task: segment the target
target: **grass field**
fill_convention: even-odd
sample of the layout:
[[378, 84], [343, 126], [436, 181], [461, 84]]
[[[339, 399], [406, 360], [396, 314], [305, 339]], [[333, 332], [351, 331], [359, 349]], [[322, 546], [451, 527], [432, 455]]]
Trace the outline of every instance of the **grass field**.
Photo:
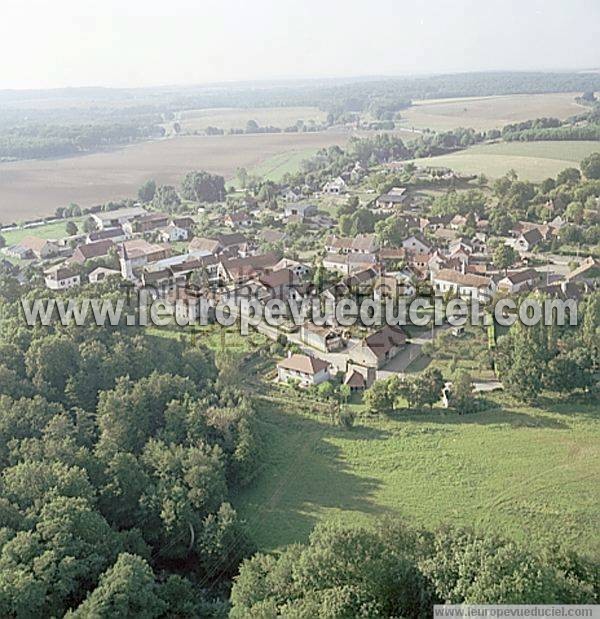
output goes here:
[[179, 184], [185, 173], [195, 169], [203, 169], [232, 178], [238, 167], [254, 168], [270, 158], [283, 153], [315, 150], [335, 144], [345, 145], [351, 133], [330, 131], [316, 133], [247, 135], [204, 137], [189, 136], [141, 143], [112, 151], [70, 158], [50, 160], [30, 160], [0, 164], [0, 222], [21, 221], [27, 217], [53, 214], [56, 208], [73, 202], [86, 207], [116, 199], [136, 196], [139, 186], [149, 178], [154, 178], [159, 183]]
[[25, 237], [30, 236], [35, 236], [46, 239], [58, 239], [67, 236], [66, 229], [65, 229], [67, 221], [71, 221], [76, 224], [81, 232], [81, 225], [85, 218], [81, 217], [77, 218], [67, 219], [57, 222], [45, 224], [31, 228], [21, 228], [14, 230], [2, 232], [2, 235], [5, 240], [7, 245], [12, 245], [17, 243]]
[[534, 95], [513, 95], [415, 101], [411, 108], [401, 111], [401, 126], [439, 130], [447, 130], [462, 126], [482, 130], [502, 127], [507, 124], [542, 117], [557, 117], [563, 119], [586, 110], [575, 102], [574, 98], [582, 93], [551, 93]]
[[303, 150], [295, 150], [275, 155], [264, 161], [249, 171], [252, 175], [260, 176], [275, 182], [279, 182], [286, 173], [293, 173], [298, 172], [302, 161], [311, 157], [317, 152], [317, 149], [305, 149]]
[[515, 170], [522, 180], [540, 181], [548, 177], [553, 177], [566, 167], [578, 167], [579, 162], [592, 152], [600, 152], [600, 142], [588, 141], [545, 141], [543, 142], [514, 142], [477, 145], [449, 155], [414, 160], [419, 165], [444, 166], [459, 172], [470, 174], [483, 173], [492, 178], [501, 176], [511, 169]]
[[326, 120], [326, 113], [315, 107], [267, 107], [263, 108], [225, 108], [190, 110], [181, 113], [179, 121], [184, 132], [203, 131], [209, 126], [220, 128], [227, 130], [233, 128], [244, 129], [248, 120], [254, 120], [261, 126], [273, 126], [283, 128], [296, 124], [297, 120], [302, 120], [306, 123], [311, 120], [318, 122]]
[[305, 540], [317, 521], [336, 520], [348, 524], [361, 524], [387, 514], [427, 528], [444, 523], [467, 526], [530, 541], [555, 539], [581, 551], [598, 556], [600, 550], [597, 492], [600, 481], [600, 409], [596, 405], [548, 403], [542, 408], [515, 407], [505, 404], [497, 409], [464, 417], [437, 409], [430, 413], [397, 414], [393, 419], [366, 420], [360, 417], [352, 431], [335, 427], [326, 419], [299, 413], [297, 401], [291, 398], [286, 402], [260, 401], [260, 422], [265, 436], [264, 467], [256, 484], [235, 499], [236, 506], [247, 521], [251, 536], [261, 550], [272, 551], [292, 542]]

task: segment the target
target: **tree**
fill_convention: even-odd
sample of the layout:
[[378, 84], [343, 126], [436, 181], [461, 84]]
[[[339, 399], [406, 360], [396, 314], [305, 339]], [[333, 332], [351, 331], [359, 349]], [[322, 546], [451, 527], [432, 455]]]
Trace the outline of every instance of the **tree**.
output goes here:
[[157, 187], [152, 202], [155, 207], [159, 209], [163, 209], [168, 211], [176, 209], [181, 204], [181, 200], [174, 187], [170, 185], [162, 185]]
[[182, 182], [182, 196], [186, 199], [201, 202], [206, 202], [211, 203], [221, 201], [225, 198], [225, 182], [222, 176], [211, 174], [205, 171], [195, 171], [187, 173]]
[[141, 202], [148, 203], [152, 202], [154, 198], [156, 191], [156, 185], [155, 180], [149, 179], [139, 188], [138, 193], [138, 197]]
[[580, 171], [576, 168], [571, 168], [563, 169], [557, 176], [556, 181], [557, 185], [562, 185], [568, 183], [577, 183], [581, 180], [581, 175]]
[[390, 393], [388, 387], [388, 382], [385, 380], [374, 381], [372, 386], [364, 392], [363, 401], [371, 414], [385, 414], [391, 411], [394, 401], [394, 399]]
[[98, 226], [96, 220], [91, 217], [88, 217], [84, 220], [83, 225], [83, 229], [84, 233], [89, 234], [97, 229]]
[[493, 264], [499, 269], [506, 270], [517, 261], [518, 255], [514, 248], [509, 245], [503, 244], [499, 244], [495, 249], [493, 253]]
[[249, 175], [247, 169], [244, 167], [238, 167], [236, 171], [236, 176], [238, 180], [240, 183], [240, 188], [245, 189], [247, 185]]
[[6, 242], [5, 238], [1, 235], [0, 236], [0, 248], [4, 248], [6, 246]]
[[76, 224], [72, 221], [68, 221], [66, 224], [65, 228], [67, 235], [72, 236], [77, 234], [78, 230], [78, 228]]
[[580, 167], [583, 174], [587, 179], [592, 180], [600, 179], [600, 152], [596, 152], [591, 154], [587, 157], [581, 161]]
[[167, 605], [159, 595], [159, 589], [151, 568], [145, 560], [138, 556], [127, 553], [121, 553], [114, 565], [101, 575], [98, 585], [81, 605], [68, 616], [75, 617], [139, 617], [143, 619], [152, 619], [162, 616], [167, 609]]
[[570, 203], [567, 207], [565, 211], [565, 217], [571, 222], [577, 224], [581, 224], [583, 219], [584, 211], [583, 203], [574, 201]]
[[461, 371], [456, 376], [451, 387], [449, 400], [451, 405], [461, 414], [467, 414], [473, 412], [476, 408], [476, 401], [473, 392], [473, 386], [471, 377], [466, 371]]
[[325, 381], [318, 385], [318, 394], [321, 399], [330, 399], [334, 394], [334, 390], [333, 386], [330, 381]]

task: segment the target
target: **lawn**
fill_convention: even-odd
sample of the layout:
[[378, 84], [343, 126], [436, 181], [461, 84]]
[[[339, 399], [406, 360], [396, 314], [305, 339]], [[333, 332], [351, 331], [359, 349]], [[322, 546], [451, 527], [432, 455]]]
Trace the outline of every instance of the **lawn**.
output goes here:
[[66, 227], [67, 221], [71, 221], [77, 225], [81, 233], [82, 229], [82, 224], [85, 218], [79, 216], [78, 218], [66, 219], [60, 221], [29, 228], [21, 228], [1, 233], [5, 240], [7, 245], [12, 245], [17, 243], [25, 237], [30, 236], [34, 236], [46, 239], [58, 239], [67, 236]]
[[557, 117], [563, 119], [585, 111], [584, 107], [575, 102], [575, 97], [582, 93], [548, 93], [531, 95], [512, 95], [415, 101], [412, 107], [401, 111], [400, 126], [421, 129], [428, 128], [441, 131], [449, 130], [459, 127], [469, 127], [479, 130], [501, 128], [508, 124], [540, 117]]
[[503, 175], [510, 169], [514, 169], [522, 180], [540, 181], [548, 177], [555, 177], [559, 172], [567, 167], [577, 167], [581, 160], [593, 152], [600, 152], [600, 142], [592, 141], [541, 141], [539, 142], [522, 142], [499, 143], [478, 145], [452, 154], [414, 160], [418, 165], [431, 166], [443, 166], [467, 174], [477, 174], [482, 173], [491, 178], [496, 178]]
[[248, 523], [249, 532], [260, 550], [272, 551], [292, 542], [305, 540], [317, 521], [334, 520], [349, 524], [364, 524], [379, 516], [390, 515], [426, 528], [449, 522], [533, 542], [554, 539], [571, 547], [597, 556], [600, 552], [597, 494], [600, 480], [600, 408], [589, 404], [545, 403], [541, 408], [519, 407], [500, 401], [498, 408], [464, 417], [438, 408], [426, 413], [399, 413], [392, 419], [359, 419], [352, 431], [333, 426], [327, 418], [302, 413], [297, 398], [279, 401], [258, 400], [259, 418], [265, 438], [262, 471], [256, 483], [237, 497], [234, 503]]

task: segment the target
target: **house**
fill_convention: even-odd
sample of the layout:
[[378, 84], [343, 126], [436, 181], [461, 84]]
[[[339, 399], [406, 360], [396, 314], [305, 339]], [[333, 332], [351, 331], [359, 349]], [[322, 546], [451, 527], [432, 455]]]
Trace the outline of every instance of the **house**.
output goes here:
[[141, 207], [131, 207], [129, 208], [123, 208], [110, 211], [105, 211], [91, 214], [99, 229], [102, 230], [109, 228], [115, 228], [142, 216], [146, 215], [147, 211]]
[[226, 252], [232, 254], [249, 254], [252, 250], [252, 246], [246, 237], [240, 233], [220, 234], [212, 238], [196, 237], [191, 241], [188, 247], [188, 253], [199, 256], [220, 255]]
[[284, 268], [280, 270], [262, 273], [258, 277], [259, 283], [264, 287], [271, 298], [276, 298], [286, 300], [289, 296], [291, 291], [297, 284], [297, 279], [294, 273], [290, 269]]
[[589, 285], [597, 285], [600, 279], [600, 260], [595, 259], [591, 256], [588, 256], [579, 266], [566, 276], [566, 281], [569, 283], [583, 283]]
[[283, 192], [281, 196], [284, 201], [284, 202], [288, 203], [293, 202], [297, 202], [301, 197], [301, 193], [297, 192], [290, 188], [289, 188]]
[[381, 195], [376, 199], [375, 203], [377, 208], [383, 208], [390, 209], [396, 206], [398, 206], [404, 203], [407, 197], [406, 188], [402, 187], [394, 187], [387, 192]]
[[29, 249], [18, 244], [12, 245], [1, 250], [5, 255], [22, 260], [29, 260], [35, 258], [34, 253]]
[[358, 253], [346, 254], [337, 254], [327, 254], [323, 259], [322, 264], [325, 269], [337, 272], [347, 276], [373, 266], [377, 264], [377, 257], [373, 254], [362, 254]]
[[529, 252], [543, 240], [542, 234], [540, 232], [537, 228], [531, 228], [525, 232], [521, 233], [519, 237], [515, 240], [514, 245], [515, 249], [520, 252]]
[[64, 263], [49, 268], [44, 271], [44, 278], [46, 287], [52, 290], [65, 290], [80, 285], [80, 275]]
[[279, 382], [298, 381], [303, 386], [317, 385], [330, 379], [330, 363], [317, 358], [301, 354], [293, 354], [288, 357], [277, 364], [278, 378]]
[[380, 250], [379, 254], [379, 258], [382, 263], [387, 266], [391, 264], [398, 263], [402, 263], [406, 260], [406, 256], [407, 252], [403, 247], [385, 247]]
[[452, 215], [445, 215], [435, 216], [433, 215], [428, 217], [420, 218], [419, 227], [423, 233], [425, 230], [429, 230], [433, 232], [437, 230], [444, 229], [449, 226], [452, 219]]
[[242, 258], [234, 258], [219, 261], [218, 274], [219, 279], [225, 282], [229, 282], [238, 283], [242, 281], [260, 276], [263, 272], [272, 271], [274, 267], [280, 260], [279, 255], [274, 252]]
[[172, 218], [169, 223], [180, 228], [183, 228], [189, 232], [193, 230], [195, 223], [193, 219], [190, 217], [183, 216], [185, 217]]
[[170, 254], [169, 250], [160, 245], [148, 243], [145, 239], [133, 239], [123, 242], [119, 247], [121, 273], [123, 278], [132, 280], [135, 279], [134, 271], [141, 268], [147, 264], [167, 258]]
[[225, 225], [231, 228], [246, 227], [252, 226], [253, 222], [253, 218], [251, 214], [242, 212], [237, 212], [233, 213], [226, 214], [224, 221]]
[[316, 325], [310, 322], [306, 322], [301, 326], [300, 333], [301, 341], [305, 344], [323, 352], [328, 352], [337, 351], [343, 348], [344, 342], [339, 331], [329, 327]]
[[349, 369], [346, 375], [342, 384], [347, 385], [352, 393], [362, 391], [364, 391], [367, 387], [365, 376], [356, 369]]
[[401, 243], [402, 247], [408, 250], [415, 251], [422, 253], [430, 253], [431, 249], [431, 245], [421, 236], [415, 235], [411, 235]]
[[115, 247], [114, 241], [107, 239], [85, 244], [79, 245], [75, 250], [68, 262], [83, 264], [87, 261], [106, 256], [108, 255], [109, 251]]
[[392, 299], [398, 298], [399, 294], [403, 294], [404, 290], [400, 288], [399, 281], [397, 278], [391, 275], [379, 275], [373, 284], [373, 298], [376, 300], [380, 300], [389, 298]]
[[491, 295], [493, 291], [493, 282], [489, 277], [465, 273], [450, 269], [441, 269], [437, 273], [433, 274], [431, 280], [435, 290], [443, 294], [450, 292], [464, 298], [476, 298], [481, 301], [487, 300]]
[[167, 226], [170, 218], [168, 214], [155, 212], [142, 215], [124, 223], [123, 223], [122, 227], [126, 234], [130, 236], [135, 233], [144, 234], [154, 231]]
[[188, 240], [189, 234], [188, 229], [178, 226], [171, 222], [169, 225], [159, 230], [159, 238], [162, 242], [169, 243], [184, 241]]
[[121, 272], [118, 270], [102, 267], [98, 267], [91, 272], [88, 277], [90, 283], [97, 283], [104, 280], [109, 277], [117, 276], [121, 277]]
[[18, 246], [32, 253], [37, 259], [46, 259], [58, 255], [60, 251], [60, 249], [57, 244], [52, 241], [33, 236], [27, 236], [19, 241]]
[[386, 326], [372, 334], [364, 338], [351, 349], [349, 354], [352, 361], [362, 366], [380, 369], [398, 354], [406, 345], [406, 336], [403, 330], [397, 326], [386, 325]]
[[303, 219], [308, 217], [317, 211], [316, 206], [309, 204], [287, 204], [284, 208], [284, 213], [286, 217], [299, 216]]
[[506, 292], [512, 294], [517, 293], [525, 289], [531, 289], [537, 282], [539, 278], [538, 272], [533, 269], [524, 269], [524, 270], [508, 272], [507, 275], [498, 281], [497, 286], [498, 291]]
[[287, 236], [285, 232], [280, 230], [272, 229], [262, 229], [259, 233], [259, 240], [264, 243], [271, 244], [283, 243]]
[[457, 214], [451, 220], [449, 224], [450, 228], [454, 230], [457, 230], [461, 228], [466, 225], [467, 221], [467, 217]]
[[338, 177], [326, 183], [325, 184], [322, 189], [322, 193], [330, 195], [337, 195], [342, 194], [346, 191], [347, 187], [346, 183], [339, 175]]
[[298, 261], [287, 258], [283, 258], [273, 267], [273, 271], [277, 271], [281, 269], [287, 269], [291, 270], [298, 279], [304, 279], [308, 275], [310, 271], [310, 267], [307, 265]]
[[335, 235], [328, 236], [325, 240], [325, 248], [328, 253], [336, 253], [349, 254], [354, 253], [371, 254], [376, 252], [378, 248], [377, 237], [373, 234], [360, 234], [353, 238], [347, 237], [339, 237]]
[[121, 225], [113, 228], [108, 228], [94, 231], [89, 233], [87, 237], [87, 242], [92, 243], [98, 241], [106, 240], [110, 240], [116, 243], [125, 240], [127, 236]]

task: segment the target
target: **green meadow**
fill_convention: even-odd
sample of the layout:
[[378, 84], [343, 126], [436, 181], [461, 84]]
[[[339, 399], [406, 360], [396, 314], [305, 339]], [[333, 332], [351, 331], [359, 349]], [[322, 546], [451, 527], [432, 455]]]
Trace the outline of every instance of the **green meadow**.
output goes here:
[[263, 465], [257, 482], [237, 497], [236, 505], [247, 522], [252, 537], [260, 550], [274, 551], [289, 543], [305, 540], [317, 522], [333, 519], [350, 525], [367, 523], [386, 514], [429, 529], [448, 522], [532, 542], [554, 540], [593, 556], [600, 553], [598, 500], [600, 483], [600, 406], [549, 401], [537, 408], [512, 406], [495, 395], [496, 402], [489, 411], [463, 416], [441, 409], [420, 413], [397, 412], [393, 417], [377, 419], [358, 417], [355, 427], [347, 431], [333, 424], [327, 416], [316, 416], [299, 410], [302, 404], [297, 397], [262, 398], [257, 402], [264, 439]]
[[513, 168], [522, 180], [541, 181], [548, 177], [554, 177], [562, 170], [568, 167], [577, 167], [581, 160], [593, 152], [600, 152], [600, 142], [592, 141], [541, 141], [537, 142], [503, 142], [478, 145], [452, 154], [413, 160], [417, 165], [428, 166], [443, 166], [465, 174], [478, 174], [482, 173], [491, 178], [498, 178]]

